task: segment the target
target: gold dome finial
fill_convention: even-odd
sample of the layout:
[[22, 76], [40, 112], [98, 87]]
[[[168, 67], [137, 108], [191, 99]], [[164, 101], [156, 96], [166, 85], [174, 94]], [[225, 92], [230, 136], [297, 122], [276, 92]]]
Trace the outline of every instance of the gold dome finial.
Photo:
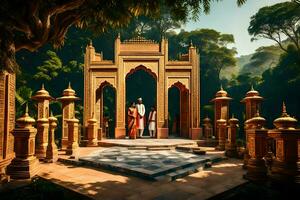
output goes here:
[[221, 83], [220, 87], [220, 90], [223, 91], [224, 89], [223, 90], [223, 85]]
[[26, 103], [25, 111], [24, 116], [29, 116], [28, 111], [28, 103]]
[[93, 46], [92, 40], [90, 38], [89, 42], [89, 46]]
[[285, 103], [283, 100], [282, 107], [282, 116], [287, 116], [287, 112]]
[[68, 89], [72, 89], [71, 84], [71, 82], [69, 80]]
[[251, 87], [251, 91], [255, 91], [252, 83]]
[[42, 83], [41, 90], [45, 90], [44, 83]]
[[190, 47], [193, 47], [193, 43], [191, 39], [190, 43]]

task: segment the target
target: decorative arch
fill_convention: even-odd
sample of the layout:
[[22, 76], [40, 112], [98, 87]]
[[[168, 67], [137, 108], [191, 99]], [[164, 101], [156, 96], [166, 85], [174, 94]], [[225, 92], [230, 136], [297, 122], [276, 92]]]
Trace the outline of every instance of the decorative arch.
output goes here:
[[177, 88], [181, 91], [189, 90], [188, 89], [184, 84], [179, 81], [178, 81], [174, 83], [167, 89], [173, 88], [171, 87], [176, 87]]
[[157, 81], [157, 77], [156, 73], [152, 71], [152, 70], [148, 68], [143, 65], [140, 65], [132, 69], [126, 74], [125, 79], [126, 79], [131, 75], [135, 73], [135, 72], [139, 70], [143, 70], [149, 74]]

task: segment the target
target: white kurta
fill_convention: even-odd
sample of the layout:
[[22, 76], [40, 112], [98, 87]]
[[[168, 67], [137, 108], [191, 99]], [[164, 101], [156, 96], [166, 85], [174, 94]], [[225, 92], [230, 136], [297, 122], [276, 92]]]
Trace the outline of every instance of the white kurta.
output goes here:
[[144, 125], [145, 127], [144, 122], [145, 108], [144, 104], [138, 104], [136, 105], [137, 109], [139, 115], [143, 117], [139, 117], [138, 125], [137, 129], [144, 129]]
[[[148, 127], [149, 131], [155, 131], [156, 129], [156, 111], [152, 111], [151, 111], [149, 114], [149, 119], [148, 117], [149, 122], [149, 126]], [[152, 116], [151, 114], [153, 112]]]

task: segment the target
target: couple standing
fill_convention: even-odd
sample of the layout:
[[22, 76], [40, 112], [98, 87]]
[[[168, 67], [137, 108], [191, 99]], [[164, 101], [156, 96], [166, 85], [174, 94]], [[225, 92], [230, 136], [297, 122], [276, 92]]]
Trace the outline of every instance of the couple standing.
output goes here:
[[[142, 98], [138, 98], [138, 102], [136, 105], [133, 101], [128, 109], [128, 128], [129, 136], [131, 139], [135, 139], [137, 137], [143, 137], [144, 128], [146, 123], [145, 112], [145, 107], [143, 103], [142, 102]], [[150, 137], [154, 137], [155, 136], [156, 124], [156, 113], [155, 108], [153, 105], [149, 114], [148, 121], [148, 127], [150, 135]]]

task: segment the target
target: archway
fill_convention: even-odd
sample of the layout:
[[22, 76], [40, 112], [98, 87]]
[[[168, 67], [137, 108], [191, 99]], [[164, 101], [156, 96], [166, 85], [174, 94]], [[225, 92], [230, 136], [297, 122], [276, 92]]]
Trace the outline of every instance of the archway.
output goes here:
[[[136, 102], [138, 97], [142, 97], [146, 110], [146, 114], [145, 115], [147, 120], [151, 106], [155, 106], [156, 108], [157, 94], [157, 78], [155, 74], [150, 70], [143, 66], [140, 66], [130, 71], [126, 76], [126, 112], [124, 113], [127, 113], [128, 106], [129, 106], [131, 102]], [[149, 128], [145, 127], [144, 133], [144, 137], [149, 135], [148, 129]], [[127, 128], [127, 123], [126, 126]]]
[[107, 138], [115, 138], [114, 129], [115, 131], [116, 121], [116, 89], [109, 83], [105, 81], [105, 82], [101, 84], [99, 88], [96, 91], [96, 100], [97, 104], [96, 113], [96, 119], [98, 120], [99, 124], [100, 130], [98, 134], [102, 134], [103, 135], [98, 135], [98, 138], [104, 137]]
[[190, 123], [190, 104], [189, 91], [182, 83], [178, 82], [177, 82], [171, 86], [168, 90], [168, 103], [169, 123], [168, 121], [169, 127], [169, 132], [170, 136], [176, 137], [180, 137], [189, 138], [190, 136], [190, 129], [189, 131]]

